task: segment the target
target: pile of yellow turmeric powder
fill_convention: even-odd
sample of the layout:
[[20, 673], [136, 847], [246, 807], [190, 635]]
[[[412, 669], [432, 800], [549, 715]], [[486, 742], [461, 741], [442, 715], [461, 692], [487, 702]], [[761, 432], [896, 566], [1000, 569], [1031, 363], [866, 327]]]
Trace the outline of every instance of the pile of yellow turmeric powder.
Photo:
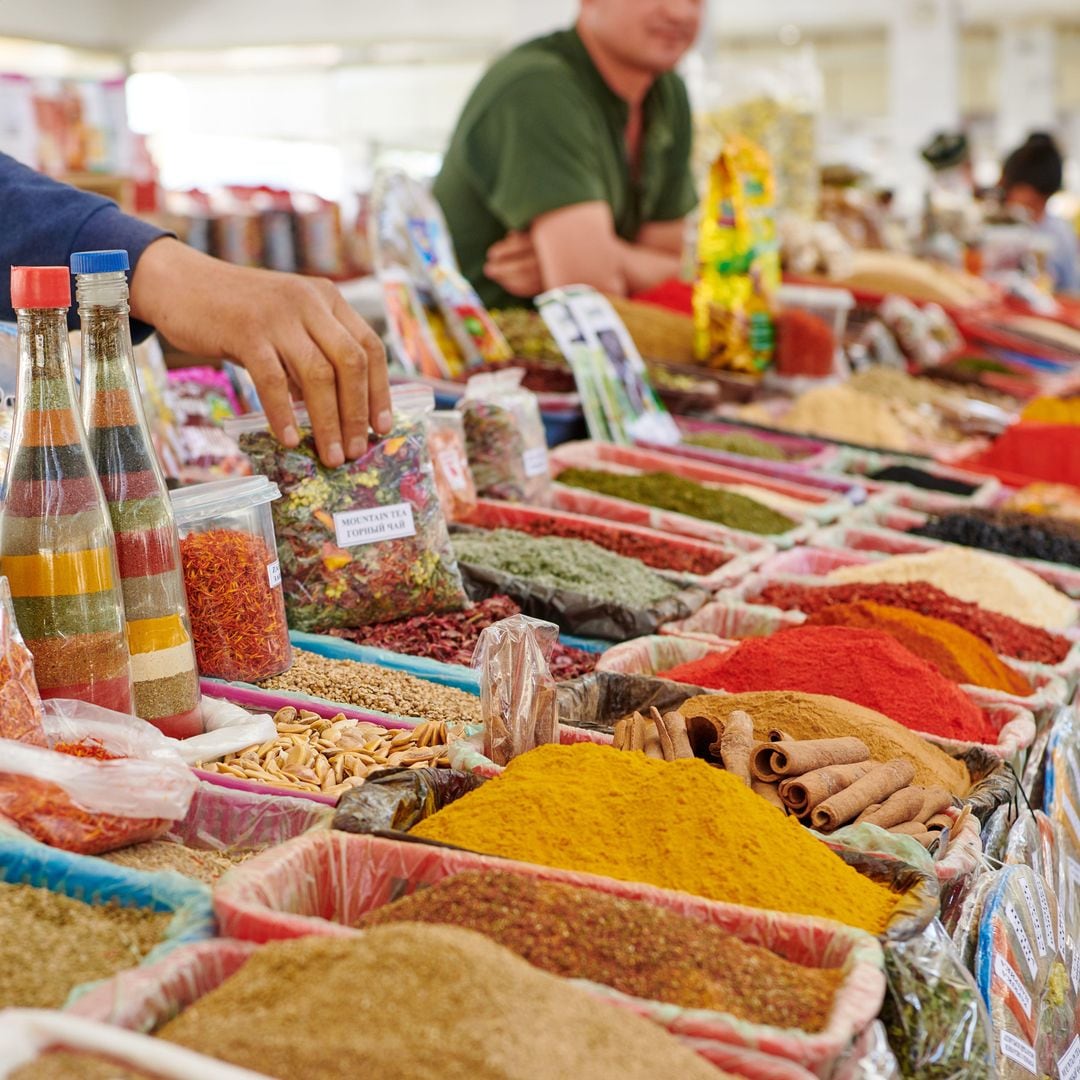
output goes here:
[[730, 775], [697, 759], [666, 762], [596, 744], [544, 745], [513, 760], [503, 774], [416, 825], [412, 834], [494, 855], [685, 891], [705, 898], [778, 911], [829, 918], [876, 933], [883, 931], [898, 899], [890, 890], [860, 875], [811, 834]]

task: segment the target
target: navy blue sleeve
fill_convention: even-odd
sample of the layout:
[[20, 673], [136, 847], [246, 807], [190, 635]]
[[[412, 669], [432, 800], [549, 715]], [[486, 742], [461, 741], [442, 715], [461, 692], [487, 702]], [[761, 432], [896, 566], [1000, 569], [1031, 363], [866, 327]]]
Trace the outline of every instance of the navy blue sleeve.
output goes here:
[[[0, 320], [15, 319], [11, 304], [9, 267], [13, 265], [68, 265], [71, 254], [77, 251], [126, 248], [133, 272], [141, 254], [150, 243], [170, 233], [124, 213], [111, 201], [101, 196], [81, 191], [38, 173], [7, 155], [0, 155]], [[133, 319], [131, 326], [133, 339], [139, 342], [153, 329]], [[69, 326], [77, 328], [77, 315], [74, 305], [69, 314]]]

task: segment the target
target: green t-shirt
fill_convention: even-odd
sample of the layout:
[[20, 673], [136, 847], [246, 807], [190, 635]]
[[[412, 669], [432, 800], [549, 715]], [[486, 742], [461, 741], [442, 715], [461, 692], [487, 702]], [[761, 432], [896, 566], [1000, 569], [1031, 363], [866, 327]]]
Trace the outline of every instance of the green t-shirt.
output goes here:
[[489, 308], [522, 304], [482, 274], [487, 249], [510, 231], [523, 230], [544, 213], [585, 202], [604, 201], [611, 207], [618, 236], [632, 242], [644, 223], [678, 220], [697, 204], [689, 161], [692, 133], [686, 86], [674, 71], [659, 76], [644, 99], [641, 157], [636, 179], [631, 175], [624, 138], [630, 107], [603, 80], [575, 29], [526, 42], [497, 61], [480, 80], [463, 110], [433, 189], [447, 219], [461, 267]]

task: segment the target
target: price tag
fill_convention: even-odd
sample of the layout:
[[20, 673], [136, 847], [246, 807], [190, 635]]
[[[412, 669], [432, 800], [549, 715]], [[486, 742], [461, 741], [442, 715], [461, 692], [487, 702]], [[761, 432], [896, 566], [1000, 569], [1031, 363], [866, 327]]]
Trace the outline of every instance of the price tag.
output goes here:
[[275, 588], [281, 585], [282, 581], [280, 561], [276, 560], [267, 566], [267, 572], [269, 583], [271, 588]]
[[1080, 1036], [1075, 1036], [1065, 1053], [1058, 1061], [1058, 1070], [1059, 1080], [1080, 1080]]
[[414, 536], [416, 531], [411, 503], [404, 502], [390, 505], [337, 513], [333, 514], [337, 545], [343, 548], [366, 545], [371, 543]]
[[1072, 949], [1071, 977], [1075, 990], [1080, 993], [1080, 951], [1070, 942]]
[[1029, 1018], [1031, 1018], [1033, 1001], [1030, 993], [1023, 983], [1022, 979], [1003, 954], [999, 953], [994, 956], [994, 973], [1006, 985]]
[[1040, 957], [1045, 957], [1047, 953], [1042, 924], [1029, 883], [1021, 879], [1020, 884], [1025, 897], [1025, 901], [1028, 908]]
[[[1052, 952], [1058, 951], [1058, 944], [1055, 940], [1054, 926], [1049, 906], [1047, 893], [1041, 876], [1036, 874], [1036, 888], [1048, 943]], [[1064, 948], [1064, 941], [1062, 937], [1060, 948]]]
[[1074, 805], [1071, 795], [1065, 790], [1061, 801], [1067, 817], [1075, 835], [1080, 839], [1080, 818]]
[[531, 478], [546, 474], [549, 470], [547, 447], [535, 447], [523, 452], [523, 464], [526, 477]]
[[1058, 939], [1060, 951], [1063, 959], [1068, 959], [1067, 945], [1068, 945], [1067, 935], [1064, 912], [1066, 897], [1059, 898], [1057, 911], [1058, 915]]
[[1038, 963], [1031, 946], [1028, 936], [1018, 913], [1012, 903], [1007, 903], [1005, 907], [1005, 914], [1013, 929], [1026, 961], [1033, 979], [1037, 978], [1038, 970]]
[[1016, 1063], [1033, 1075], [1038, 1075], [1037, 1068], [1037, 1061], [1034, 1049], [1024, 1040], [1006, 1031], [1001, 1032], [1001, 1050], [1003, 1055]]
[[442, 450], [438, 456], [438, 462], [450, 488], [455, 491], [464, 490], [467, 486], [467, 477], [458, 453], [452, 450]]

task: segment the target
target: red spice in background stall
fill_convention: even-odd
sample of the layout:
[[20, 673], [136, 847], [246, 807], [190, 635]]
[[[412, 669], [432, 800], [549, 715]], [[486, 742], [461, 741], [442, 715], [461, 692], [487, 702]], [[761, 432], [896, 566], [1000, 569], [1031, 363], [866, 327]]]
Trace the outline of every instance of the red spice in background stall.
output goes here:
[[[520, 613], [521, 609], [512, 599], [503, 595], [495, 595], [475, 604], [467, 610], [440, 615], [416, 616], [392, 622], [351, 629], [331, 629], [330, 635], [362, 645], [458, 665], [471, 666], [473, 654], [481, 632], [492, 624]], [[548, 666], [557, 681], [565, 681], [593, 671], [599, 655], [556, 643]]]
[[833, 626], [801, 626], [783, 630], [769, 637], [747, 639], [734, 649], [710, 654], [662, 673], [666, 678], [710, 689], [721, 689], [736, 693], [775, 690], [789, 690], [837, 697], [877, 711], [915, 731], [963, 741], [994, 744], [998, 737], [982, 712], [958, 687], [883, 631]]
[[983, 608], [976, 604], [960, 600], [927, 583], [859, 583], [825, 586], [810, 586], [777, 582], [769, 584], [753, 598], [752, 602], [790, 610], [799, 610], [810, 616], [836, 604], [866, 601], [902, 608], [949, 621], [967, 630], [990, 646], [996, 653], [1018, 659], [1052, 665], [1062, 663], [1073, 645], [1066, 637]]
[[193, 636], [200, 674], [230, 681], [253, 682], [280, 674], [290, 666], [292, 657], [279, 574], [273, 573], [278, 561], [261, 537], [239, 530], [217, 529], [204, 532], [191, 532], [181, 540], [180, 546]]
[[784, 376], [824, 377], [833, 373], [835, 362], [836, 343], [833, 331], [829, 324], [819, 317], [802, 309], [792, 308], [781, 312], [777, 321], [778, 346], [776, 364], [777, 372]]

